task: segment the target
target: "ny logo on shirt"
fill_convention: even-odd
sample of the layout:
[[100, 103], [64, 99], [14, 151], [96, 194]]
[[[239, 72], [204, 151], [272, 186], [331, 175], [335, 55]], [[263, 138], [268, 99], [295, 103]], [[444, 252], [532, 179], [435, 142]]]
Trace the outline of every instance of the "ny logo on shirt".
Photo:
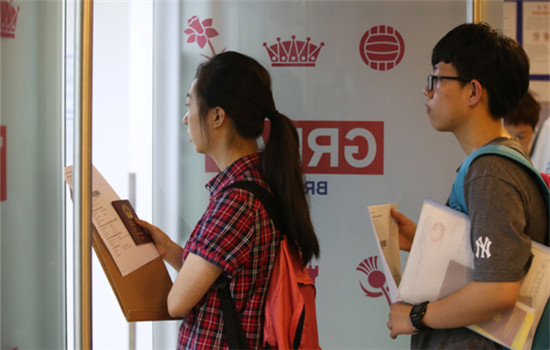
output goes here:
[[492, 244], [492, 243], [486, 235], [483, 239], [483, 237], [479, 237], [476, 241], [476, 255], [475, 253], [476, 258], [489, 258], [491, 257], [490, 248]]

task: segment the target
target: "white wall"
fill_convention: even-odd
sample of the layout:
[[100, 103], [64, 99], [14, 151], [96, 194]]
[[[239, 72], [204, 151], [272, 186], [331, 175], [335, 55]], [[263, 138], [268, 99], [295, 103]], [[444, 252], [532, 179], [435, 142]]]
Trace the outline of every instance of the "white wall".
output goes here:
[[[452, 134], [438, 133], [432, 129], [425, 114], [422, 90], [432, 69], [430, 61], [432, 47], [449, 30], [466, 20], [466, 1], [409, 1], [205, 1], [161, 2], [155, 4], [155, 96], [154, 115], [155, 179], [155, 222], [165, 227], [175, 240], [183, 244], [206, 206], [208, 194], [203, 185], [214, 174], [205, 172], [204, 159], [189, 145], [180, 119], [185, 111], [185, 96], [197, 66], [211, 51], [208, 45], [201, 49], [196, 43], [189, 43], [185, 30], [191, 17], [197, 16], [202, 20], [213, 18], [212, 27], [220, 33], [210, 41], [216, 53], [225, 49], [240, 51], [257, 59], [271, 72], [278, 110], [296, 120], [319, 125], [324, 121], [338, 129], [340, 121], [353, 122], [372, 121], [384, 123], [384, 141], [378, 146], [384, 149], [384, 172], [379, 175], [368, 175], [313, 173], [306, 174], [306, 180], [327, 185], [327, 193], [315, 193], [310, 197], [313, 220], [321, 242], [321, 259], [313, 263], [320, 269], [317, 279], [317, 310], [321, 345], [324, 349], [403, 348], [408, 347], [408, 336], [390, 340], [386, 326], [388, 304], [384, 298], [368, 298], [360, 289], [359, 282], [366, 284], [366, 276], [355, 269], [362, 260], [377, 254], [366, 209], [367, 205], [397, 202], [401, 210], [411, 218], [418, 218], [422, 201], [426, 196], [444, 203], [456, 171], [464, 156]], [[365, 32], [375, 25], [389, 25], [400, 32], [405, 42], [405, 56], [395, 69], [382, 72], [367, 67], [359, 55], [359, 42]], [[288, 41], [293, 34], [299, 41], [310, 37], [313, 43], [325, 42], [314, 67], [273, 67], [263, 45], [275, 43], [277, 37]], [[177, 335], [177, 324], [155, 324], [155, 347], [174, 348]]]

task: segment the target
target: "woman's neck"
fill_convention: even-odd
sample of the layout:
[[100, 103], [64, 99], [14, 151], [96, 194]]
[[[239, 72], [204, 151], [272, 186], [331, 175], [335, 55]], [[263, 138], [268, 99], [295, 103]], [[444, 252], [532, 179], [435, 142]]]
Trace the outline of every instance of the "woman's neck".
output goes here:
[[224, 169], [239, 159], [243, 157], [257, 152], [257, 142], [253, 139], [242, 139], [238, 142], [234, 143], [229, 147], [220, 147], [219, 151], [208, 155], [213, 159], [220, 170]]

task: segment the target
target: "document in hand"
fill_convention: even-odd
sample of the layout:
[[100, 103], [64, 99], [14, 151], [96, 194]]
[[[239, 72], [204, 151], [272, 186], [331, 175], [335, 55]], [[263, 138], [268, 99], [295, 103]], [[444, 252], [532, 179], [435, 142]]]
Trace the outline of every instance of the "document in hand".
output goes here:
[[397, 296], [397, 288], [401, 279], [401, 270], [399, 244], [399, 236], [397, 224], [390, 214], [390, 209], [397, 210], [397, 204], [384, 204], [382, 205], [368, 206], [371, 221], [383, 267], [389, 294], [387, 296], [391, 303], [398, 301]]
[[[92, 167], [92, 223], [94, 228], [98, 233], [120, 272], [123, 277], [135, 271], [156, 258], [160, 257], [157, 249], [151, 241], [146, 244], [137, 244], [134, 240], [112, 204], [111, 202], [121, 200], [115, 191], [95, 167]], [[65, 167], [65, 180], [72, 190], [73, 182], [73, 177], [72, 166]]]
[[[126, 201], [121, 201], [116, 193], [94, 166], [92, 172], [92, 245], [115, 294], [127, 322], [167, 320], [174, 319], [168, 314], [167, 301], [167, 296], [172, 286], [172, 282], [165, 265], [156, 248], [144, 232], [139, 232], [140, 228], [132, 227], [132, 223], [124, 223], [131, 217], [135, 217], [134, 211]], [[72, 165], [65, 169], [65, 178], [72, 190], [73, 180]], [[117, 214], [117, 206], [125, 215]], [[136, 230], [133, 237], [129, 230]]]
[[[468, 216], [443, 205], [430, 200], [425, 200], [422, 209], [413, 243], [399, 287], [397, 297], [409, 302], [435, 301], [446, 297], [472, 281], [473, 269], [473, 255], [469, 238], [470, 228]], [[522, 282], [519, 298], [515, 306], [491, 319], [468, 327], [474, 331], [508, 348], [520, 350], [530, 348], [537, 325], [550, 294], [550, 248], [533, 241], [532, 250], [534, 258], [529, 271]]]
[[405, 267], [401, 283], [398, 290], [398, 298], [410, 302], [419, 303], [425, 301], [435, 301], [446, 297], [460, 289], [472, 280], [473, 264], [473, 257], [469, 239], [469, 219], [467, 215], [435, 202], [427, 199], [423, 205], [414, 239]]

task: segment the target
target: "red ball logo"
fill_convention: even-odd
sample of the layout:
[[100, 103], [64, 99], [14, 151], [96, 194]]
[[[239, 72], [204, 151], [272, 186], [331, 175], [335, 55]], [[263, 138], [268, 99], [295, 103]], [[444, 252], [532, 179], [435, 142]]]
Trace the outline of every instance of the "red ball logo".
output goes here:
[[383, 71], [390, 70], [399, 64], [404, 55], [405, 47], [402, 36], [393, 27], [382, 25], [375, 26], [366, 31], [361, 39], [359, 48], [362, 59], [368, 66], [375, 70]]

